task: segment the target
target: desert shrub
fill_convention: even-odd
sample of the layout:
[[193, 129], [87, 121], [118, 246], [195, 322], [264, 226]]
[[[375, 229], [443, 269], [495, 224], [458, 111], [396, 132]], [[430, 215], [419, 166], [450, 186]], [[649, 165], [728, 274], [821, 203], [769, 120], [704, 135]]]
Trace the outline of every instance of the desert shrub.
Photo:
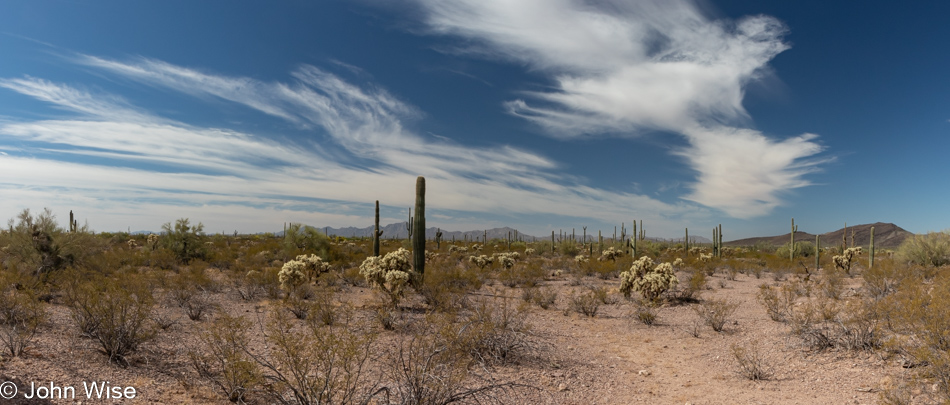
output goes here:
[[17, 290], [12, 284], [0, 285], [0, 339], [11, 356], [16, 357], [21, 355], [23, 351], [35, 336], [39, 327], [47, 318], [46, 304], [36, 298], [32, 290]]
[[653, 267], [654, 261], [645, 255], [633, 263], [630, 269], [620, 274], [621, 282], [620, 291], [628, 298], [632, 291], [638, 291], [645, 299], [654, 300], [668, 290], [676, 286], [679, 282], [673, 271], [673, 266], [669, 263], [662, 263]]
[[223, 312], [203, 331], [199, 335], [198, 339], [199, 345], [189, 350], [188, 356], [199, 377], [208, 382], [231, 402], [244, 403], [247, 394], [258, 386], [262, 380], [260, 369], [258, 365], [247, 353], [249, 342], [247, 332], [252, 324], [242, 317], [232, 317]]
[[260, 284], [251, 279], [253, 277], [260, 277], [260, 272], [254, 271], [253, 274], [236, 275], [232, 280], [232, 288], [238, 295], [241, 300], [248, 301], [252, 301], [256, 300], [258, 296], [264, 292]]
[[950, 276], [941, 272], [929, 285], [916, 280], [904, 283], [898, 291], [881, 300], [879, 304], [887, 325], [893, 334], [890, 344], [898, 349], [901, 354], [909, 359], [909, 363], [917, 365], [914, 370], [915, 379], [920, 383], [936, 389], [930, 390], [931, 402], [950, 402], [950, 323]]
[[561, 240], [557, 245], [557, 249], [560, 253], [562, 255], [569, 257], [574, 257], [578, 255], [581, 251], [582, 245], [575, 242], [569, 239]]
[[555, 288], [547, 287], [541, 287], [533, 286], [522, 289], [522, 299], [526, 302], [534, 303], [543, 309], [548, 309], [555, 305], [557, 297], [557, 291]]
[[332, 327], [326, 327], [311, 319], [296, 328], [285, 311], [275, 311], [266, 327], [269, 356], [244, 351], [261, 367], [264, 391], [277, 403], [306, 405], [340, 403], [368, 403], [374, 394], [378, 393], [378, 383], [369, 378], [368, 366], [377, 336], [374, 332], [348, 324]]
[[105, 279], [80, 283], [66, 291], [65, 300], [81, 332], [96, 339], [101, 349], [112, 361], [126, 365], [130, 364], [126, 357], [137, 350], [141, 344], [155, 337], [155, 331], [149, 323], [154, 301], [151, 290], [144, 280], [130, 274], [115, 280]]
[[428, 322], [426, 327], [413, 334], [399, 338], [394, 345], [394, 349], [386, 354], [383, 366], [390, 383], [388, 398], [388, 403], [416, 404], [486, 403], [501, 403], [500, 396], [522, 386], [512, 383], [493, 383], [479, 384], [474, 382], [481, 380], [469, 370], [470, 358], [466, 346], [466, 340], [460, 337], [459, 332], [464, 333], [465, 328], [455, 324], [445, 318], [438, 318]]
[[734, 302], [723, 299], [711, 299], [703, 301], [699, 306], [694, 307], [694, 310], [701, 319], [716, 332], [721, 332], [728, 320], [735, 312], [738, 308], [739, 304]]
[[[795, 242], [793, 257], [813, 257], [816, 253], [816, 246], [811, 242], [807, 241]], [[790, 254], [790, 241], [775, 249], [775, 255], [784, 258], [788, 258]]]
[[640, 322], [651, 327], [656, 324], [658, 319], [658, 309], [656, 304], [654, 301], [642, 300], [637, 300], [635, 306], [633, 316]]
[[768, 380], [773, 375], [773, 368], [767, 362], [767, 358], [762, 352], [757, 341], [753, 341], [747, 346], [741, 346], [734, 344], [731, 347], [732, 353], [738, 365], [738, 371], [740, 375], [747, 379], [755, 381], [760, 380]]
[[582, 293], [576, 295], [573, 289], [568, 298], [569, 308], [574, 311], [589, 317], [595, 317], [602, 302], [596, 295], [594, 291], [588, 289]]
[[513, 288], [519, 286], [533, 286], [538, 284], [545, 276], [545, 271], [540, 262], [534, 261], [529, 261], [521, 265], [502, 269], [498, 276], [498, 280], [504, 285]]
[[763, 283], [760, 287], [757, 297], [759, 301], [765, 308], [768, 315], [773, 321], [780, 322], [786, 322], [792, 310], [796, 297], [793, 290], [789, 288], [776, 288]]
[[404, 293], [404, 289], [409, 283], [413, 273], [410, 259], [411, 259], [409, 251], [401, 248], [396, 251], [389, 253], [382, 257], [376, 256], [368, 257], [360, 266], [360, 272], [373, 287], [378, 289], [386, 294], [390, 299], [393, 306], [397, 306], [399, 301]]
[[514, 305], [509, 298], [496, 298], [491, 300], [483, 299], [475, 303], [469, 313], [463, 317], [457, 328], [452, 330], [452, 336], [458, 348], [469, 355], [473, 360], [483, 365], [505, 364], [516, 354], [520, 351], [527, 351], [530, 347], [528, 336], [530, 325], [527, 321], [527, 312], [524, 307]]
[[200, 321], [205, 315], [209, 313], [215, 308], [215, 304], [211, 297], [210, 293], [206, 292], [199, 292], [193, 296], [186, 302], [184, 303], [183, 307], [189, 319], [193, 321]]
[[840, 299], [844, 291], [844, 280], [843, 275], [839, 272], [834, 270], [824, 271], [824, 276], [820, 281], [819, 285], [822, 293], [827, 297], [836, 300]]
[[467, 297], [469, 292], [480, 289], [484, 283], [487, 274], [473, 267], [461, 265], [452, 265], [444, 261], [440, 261], [431, 266], [427, 266], [426, 275], [419, 290], [426, 304], [433, 309], [443, 311], [450, 311], [468, 307]]
[[917, 234], [904, 240], [897, 249], [896, 253], [897, 259], [904, 263], [911, 263], [919, 265], [939, 266], [950, 264], [950, 233], [945, 232], [930, 232], [926, 234]]
[[910, 276], [910, 272], [904, 268], [895, 264], [893, 260], [878, 260], [873, 267], [869, 268], [863, 273], [864, 285], [864, 289], [868, 292], [869, 296], [875, 299], [881, 299], [896, 292], [900, 287]]

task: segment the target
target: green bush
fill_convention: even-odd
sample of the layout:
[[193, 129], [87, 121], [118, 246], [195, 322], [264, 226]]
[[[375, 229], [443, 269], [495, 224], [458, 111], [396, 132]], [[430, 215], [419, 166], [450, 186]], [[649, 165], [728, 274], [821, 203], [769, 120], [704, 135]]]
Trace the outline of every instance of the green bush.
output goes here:
[[71, 267], [83, 267], [89, 258], [101, 252], [101, 244], [89, 230], [87, 225], [77, 228], [73, 233], [56, 225], [56, 218], [49, 209], [34, 217], [27, 208], [17, 216], [16, 221], [9, 219], [7, 232], [0, 233], [0, 244], [3, 248], [6, 256], [5, 265], [23, 275], [44, 276]]
[[204, 243], [205, 237], [203, 233], [203, 224], [199, 224], [192, 226], [188, 218], [177, 219], [174, 226], [170, 223], [166, 223], [162, 226], [163, 232], [161, 239], [162, 246], [174, 253], [177, 259], [181, 263], [187, 263], [194, 259], [202, 259], [207, 257], [207, 249]]
[[941, 266], [946, 264], [950, 264], [950, 235], [945, 231], [943, 232], [931, 232], [922, 235], [918, 234], [908, 238], [899, 246], [896, 253], [899, 260], [906, 263], [913, 263], [919, 265]]

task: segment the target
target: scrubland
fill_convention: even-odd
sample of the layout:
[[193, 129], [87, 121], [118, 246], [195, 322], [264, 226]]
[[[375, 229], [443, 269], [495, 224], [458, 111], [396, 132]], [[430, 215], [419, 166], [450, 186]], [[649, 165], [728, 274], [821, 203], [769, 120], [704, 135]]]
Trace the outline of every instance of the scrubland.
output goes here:
[[[61, 229], [50, 212], [26, 212], [14, 218], [0, 236], [0, 378], [17, 383], [21, 393], [34, 381], [78, 386], [84, 381], [108, 381], [114, 385], [135, 387], [138, 396], [129, 403], [376, 404], [519, 403], [865, 403], [920, 404], [950, 402], [950, 275], [945, 267], [950, 257], [950, 238], [944, 233], [917, 235], [894, 252], [879, 249], [870, 269], [866, 249], [852, 251], [846, 266], [844, 247], [797, 246], [724, 248], [720, 258], [703, 246], [689, 248], [640, 240], [635, 260], [626, 244], [558, 242], [427, 242], [425, 275], [414, 272], [408, 258], [409, 240], [382, 240], [379, 257], [372, 257], [372, 239], [328, 238], [314, 228], [291, 226], [286, 235], [204, 235], [201, 226], [183, 218], [166, 224], [162, 235], [94, 234], [84, 227]], [[12, 403], [75, 403], [75, 399], [19, 400]]]

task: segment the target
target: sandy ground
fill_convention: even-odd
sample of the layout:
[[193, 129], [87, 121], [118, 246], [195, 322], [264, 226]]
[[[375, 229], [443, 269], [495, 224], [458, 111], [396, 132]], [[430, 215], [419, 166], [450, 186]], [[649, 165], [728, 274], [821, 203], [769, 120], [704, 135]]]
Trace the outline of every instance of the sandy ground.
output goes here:
[[[831, 349], [815, 353], [804, 350], [797, 339], [789, 335], [788, 326], [771, 320], [755, 297], [761, 283], [776, 283], [766, 271], [760, 280], [744, 273], [729, 281], [721, 274], [710, 277], [702, 299], [725, 298], [740, 304], [722, 333], [702, 325], [696, 338], [693, 332], [697, 317], [692, 304], [662, 306], [656, 326], [643, 325], [631, 315], [636, 306], [618, 295], [619, 280], [587, 277], [579, 285], [565, 276], [547, 280], [544, 285], [556, 287], [561, 292], [554, 308], [545, 310], [532, 305], [528, 319], [537, 350], [486, 372], [497, 381], [513, 381], [532, 385], [540, 391], [529, 399], [513, 399], [509, 402], [580, 404], [656, 403], [660, 404], [867, 404], [879, 402], [879, 390], [889, 381], [900, 377], [903, 370], [895, 360], [883, 360], [878, 354]], [[80, 338], [66, 308], [58, 304], [51, 307], [51, 319], [24, 355], [18, 358], [4, 357], [0, 365], [0, 380], [17, 382], [21, 395], [5, 404], [86, 403], [225, 404], [229, 402], [201, 382], [185, 354], [206, 321], [194, 323], [167, 299], [155, 311], [180, 320], [131, 357], [133, 365], [125, 368], [110, 363], [90, 338]], [[602, 306], [594, 318], [566, 310], [569, 290], [582, 291], [585, 285], [606, 286], [617, 299], [615, 304]], [[747, 346], [756, 341], [773, 373], [768, 381], [751, 381], [739, 375], [732, 345]], [[228, 288], [212, 296], [224, 311], [253, 317], [266, 312], [267, 301], [243, 302]], [[106, 381], [112, 386], [136, 388], [136, 398], [131, 400], [88, 400], [83, 391], [83, 382]], [[30, 383], [47, 385], [52, 381], [56, 386], [75, 386], [76, 399], [24, 400], [21, 394], [30, 390]], [[370, 292], [365, 288], [345, 287], [340, 295], [368, 317]], [[505, 294], [520, 302], [520, 290], [497, 285], [484, 287], [477, 294]], [[859, 292], [862, 281], [859, 277], [846, 280], [845, 296]]]

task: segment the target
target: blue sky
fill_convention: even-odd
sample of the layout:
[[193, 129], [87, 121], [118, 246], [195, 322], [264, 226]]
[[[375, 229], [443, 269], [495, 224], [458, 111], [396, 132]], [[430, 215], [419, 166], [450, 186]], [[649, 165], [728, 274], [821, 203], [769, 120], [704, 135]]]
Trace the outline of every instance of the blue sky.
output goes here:
[[285, 221], [337, 227], [371, 225], [373, 200], [381, 200], [383, 223], [404, 221], [413, 200], [415, 176], [427, 177], [427, 225], [458, 231], [510, 226], [535, 235], [585, 226], [611, 234], [615, 225], [642, 219], [649, 236], [680, 237], [685, 226], [703, 237], [722, 222], [726, 239], [787, 233], [791, 216], [807, 232], [828, 232], [849, 223], [892, 222], [914, 232], [946, 229], [949, 222], [945, 156], [950, 147], [950, 27], [942, 19], [950, 10], [946, 2], [880, 3], [746, 1], [416, 0], [384, 1], [8, 1], [0, 4], [0, 209], [8, 219], [24, 208], [50, 208], [63, 219], [71, 208], [96, 231], [155, 229], [181, 216], [205, 223], [208, 232], [278, 231]]

